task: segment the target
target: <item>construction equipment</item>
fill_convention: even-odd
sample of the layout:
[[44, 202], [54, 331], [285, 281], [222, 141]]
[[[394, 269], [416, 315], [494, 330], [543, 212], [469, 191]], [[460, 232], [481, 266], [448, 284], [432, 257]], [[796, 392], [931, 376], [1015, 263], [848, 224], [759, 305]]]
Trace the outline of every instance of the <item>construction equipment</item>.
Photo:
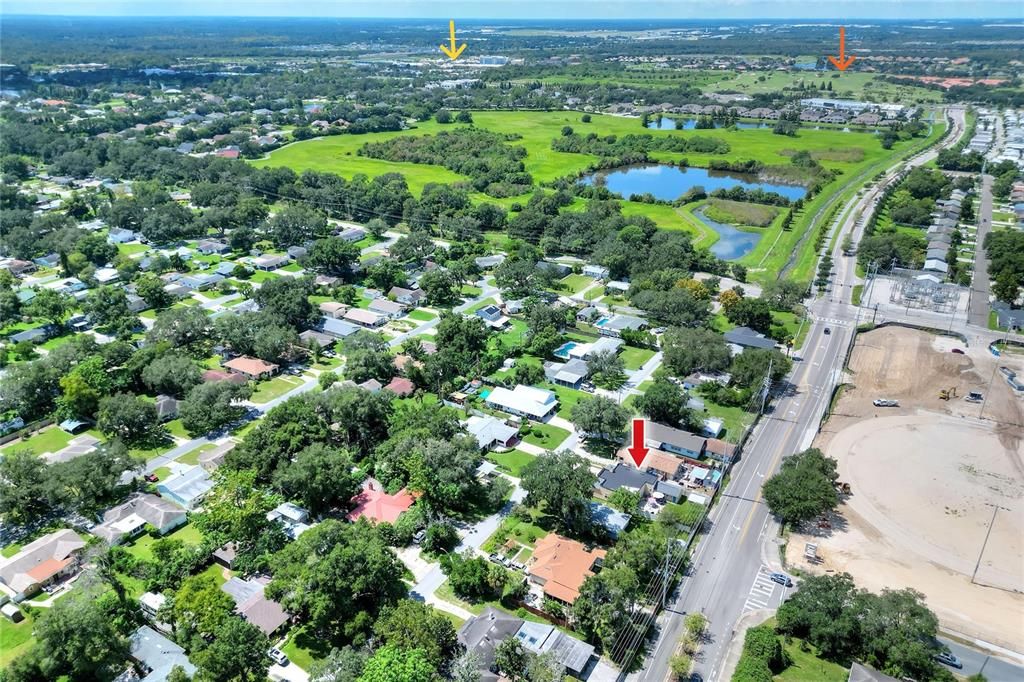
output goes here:
[[939, 394], [939, 398], [943, 400], [949, 400], [952, 398], [956, 397], [957, 393], [956, 387], [952, 387], [949, 389], [944, 389], [940, 390]]

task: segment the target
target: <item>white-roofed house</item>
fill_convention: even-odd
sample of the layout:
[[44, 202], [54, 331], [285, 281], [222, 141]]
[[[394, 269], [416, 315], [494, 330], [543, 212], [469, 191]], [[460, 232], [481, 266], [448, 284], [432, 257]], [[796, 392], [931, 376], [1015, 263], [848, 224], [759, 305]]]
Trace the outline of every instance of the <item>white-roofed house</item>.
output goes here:
[[492, 416], [470, 416], [466, 425], [467, 432], [475, 437], [481, 449], [489, 450], [497, 446], [502, 447], [512, 447], [518, 436], [518, 429]]
[[180, 526], [186, 522], [186, 512], [178, 506], [160, 497], [149, 494], [137, 494], [127, 501], [106, 511], [103, 516], [103, 522], [92, 530], [93, 534], [111, 544], [117, 544], [126, 538], [135, 537], [143, 532], [147, 524], [153, 527], [161, 534], [165, 534]]
[[541, 421], [548, 417], [558, 406], [558, 400], [556, 394], [547, 390], [518, 384], [514, 389], [510, 390], [503, 387], [497, 387], [491, 390], [485, 400], [486, 404], [491, 407], [511, 414]]
[[201, 500], [204, 495], [213, 487], [214, 483], [206, 470], [202, 467], [195, 465], [170, 476], [157, 484], [157, 490], [163, 496], [186, 509], [193, 509]]

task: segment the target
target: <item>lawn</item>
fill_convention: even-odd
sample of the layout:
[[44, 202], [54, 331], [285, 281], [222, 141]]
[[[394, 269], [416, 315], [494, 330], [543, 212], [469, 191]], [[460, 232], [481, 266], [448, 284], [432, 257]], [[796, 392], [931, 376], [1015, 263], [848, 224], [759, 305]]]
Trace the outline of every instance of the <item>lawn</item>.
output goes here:
[[581, 274], [571, 274], [559, 280], [559, 290], [567, 292], [570, 294], [575, 294], [581, 291], [595, 281], [591, 278]]
[[512, 450], [507, 452], [489, 452], [486, 456], [487, 459], [498, 465], [500, 470], [514, 477], [520, 477], [524, 467], [537, 458], [535, 456], [520, 450]]
[[263, 404], [281, 396], [291, 390], [296, 388], [303, 383], [300, 379], [286, 375], [282, 375], [267, 381], [260, 382], [253, 394], [251, 398], [252, 402], [259, 404]]
[[794, 339], [793, 347], [797, 349], [801, 348], [806, 337], [810, 329], [810, 325], [806, 324], [803, 317], [790, 312], [772, 312], [773, 321], [777, 325], [783, 326]]
[[557, 414], [566, 419], [570, 419], [573, 407], [581, 400], [592, 396], [584, 392], [551, 383], [545, 382], [542, 387], [553, 392], [558, 396], [559, 404]]
[[524, 441], [533, 445], [551, 450], [555, 448], [563, 442], [570, 434], [570, 432], [559, 427], [548, 424], [542, 424], [534, 423], [523, 438]]
[[[474, 305], [464, 312], [467, 314], [471, 314], [490, 305], [497, 305], [496, 299], [492, 298], [487, 298]], [[479, 295], [479, 289], [478, 292], [476, 295]]]
[[13, 623], [5, 617], [0, 617], [0, 642], [2, 646], [0, 650], [0, 668], [4, 668], [17, 658], [23, 655], [34, 644], [34, 639], [32, 635], [33, 625], [33, 618], [29, 615], [24, 613], [25, 617], [20, 623]]
[[187, 465], [198, 465], [199, 461], [199, 456], [205, 452], [215, 449], [218, 445], [211, 443], [207, 443], [184, 454], [176, 460], [179, 463]]
[[279, 278], [281, 276], [271, 272], [261, 270], [257, 270], [250, 276], [249, 281], [256, 283], [261, 283]]
[[0, 450], [0, 454], [8, 454], [17, 449], [30, 448], [37, 456], [47, 452], [54, 453], [66, 447], [74, 436], [64, 431], [55, 425], [51, 425], [36, 433], [28, 439], [14, 442]]
[[[153, 559], [152, 546], [157, 539], [148, 534], [143, 534], [125, 547], [128, 552], [138, 559], [147, 561]], [[202, 543], [202, 534], [192, 523], [187, 523], [163, 537], [180, 541], [187, 545], [198, 546]]]
[[480, 546], [483, 552], [502, 552], [502, 548], [509, 540], [513, 540], [517, 543], [533, 548], [538, 540], [548, 535], [550, 531], [532, 522], [524, 522], [510, 516], [505, 518], [501, 524], [489, 538]]
[[818, 657], [813, 650], [805, 651], [801, 650], [801, 639], [793, 638], [788, 645], [783, 638], [783, 646], [791, 662], [787, 668], [777, 675], [773, 679], [779, 682], [846, 682], [849, 676], [849, 668], [845, 667]]
[[180, 418], [169, 421], [165, 425], [165, 426], [169, 434], [174, 437], [188, 440], [189, 436]]
[[437, 314], [430, 311], [418, 308], [411, 311], [407, 314], [408, 318], [415, 321], [426, 322], [437, 318]]
[[742, 407], [728, 407], [719, 405], [699, 396], [696, 396], [704, 401], [706, 413], [702, 413], [704, 417], [716, 417], [722, 419], [724, 428], [720, 438], [735, 442], [741, 435], [745, 425], [751, 420], [753, 415], [744, 411]]
[[326, 640], [307, 631], [305, 627], [296, 627], [289, 632], [287, 640], [281, 649], [291, 661], [301, 668], [308, 671], [314, 661], [324, 659], [330, 654], [331, 646]]
[[641, 367], [655, 355], [656, 351], [649, 349], [638, 348], [627, 346], [623, 346], [619, 356], [622, 360], [626, 370], [636, 370]]
[[48, 339], [48, 340], [40, 344], [40, 348], [50, 351], [72, 340], [77, 334], [70, 333]]
[[478, 296], [482, 293], [482, 289], [472, 285], [466, 284], [462, 286], [460, 291], [463, 296], [471, 298]]

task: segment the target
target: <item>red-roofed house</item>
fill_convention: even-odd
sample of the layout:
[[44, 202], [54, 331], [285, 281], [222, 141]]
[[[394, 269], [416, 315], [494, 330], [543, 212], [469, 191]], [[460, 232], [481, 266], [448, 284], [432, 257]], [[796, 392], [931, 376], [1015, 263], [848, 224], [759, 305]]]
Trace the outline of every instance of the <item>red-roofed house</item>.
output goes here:
[[380, 483], [373, 479], [367, 479], [364, 483], [362, 491], [350, 500], [356, 506], [347, 515], [348, 520], [354, 522], [361, 518], [365, 518], [373, 523], [384, 522], [394, 523], [403, 512], [410, 508], [415, 501], [413, 495], [404, 489], [393, 495], [386, 493]]
[[240, 356], [222, 364], [224, 367], [232, 372], [243, 375], [248, 378], [257, 380], [267, 378], [276, 374], [279, 368], [277, 364], [266, 362], [260, 359], [247, 356]]
[[384, 386], [384, 390], [390, 391], [394, 393], [399, 397], [406, 397], [414, 393], [415, 387], [412, 381], [404, 377], [395, 377], [388, 385]]

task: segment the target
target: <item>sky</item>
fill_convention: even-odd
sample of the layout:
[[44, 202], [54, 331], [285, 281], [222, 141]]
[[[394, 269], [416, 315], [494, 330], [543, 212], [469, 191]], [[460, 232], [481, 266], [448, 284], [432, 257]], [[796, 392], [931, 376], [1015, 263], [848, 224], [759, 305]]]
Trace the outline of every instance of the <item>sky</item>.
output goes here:
[[34, 14], [100, 16], [253, 16], [426, 18], [543, 19], [606, 19], [619, 18], [658, 19], [717, 18], [726, 19], [797, 18], [842, 20], [869, 19], [1024, 18], [1024, 0], [829, 0], [825, 2], [818, 0], [385, 0], [239, 0], [33, 0], [1, 0], [0, 11], [4, 14]]

